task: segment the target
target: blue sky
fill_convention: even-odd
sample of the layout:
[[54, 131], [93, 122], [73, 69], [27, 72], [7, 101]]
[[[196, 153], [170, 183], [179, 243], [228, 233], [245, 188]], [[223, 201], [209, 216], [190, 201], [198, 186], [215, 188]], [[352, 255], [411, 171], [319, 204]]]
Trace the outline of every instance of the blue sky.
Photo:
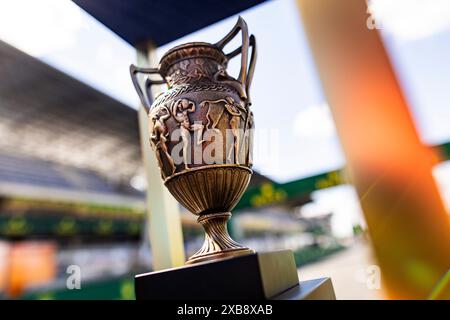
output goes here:
[[[294, 0], [271, 1], [241, 13], [258, 40], [259, 54], [252, 90], [253, 107], [257, 129], [261, 131], [260, 139], [256, 141], [255, 168], [279, 181], [286, 181], [338, 168], [344, 166], [344, 159], [327, 104], [323, 94]], [[134, 49], [88, 15], [69, 0], [0, 0], [0, 39], [9, 43], [81, 80], [132, 107], [138, 106], [138, 100], [129, 78], [128, 67], [136, 59]], [[378, 21], [384, 21], [380, 26], [389, 53], [407, 98], [422, 140], [426, 143], [438, 143], [450, 141], [450, 44], [450, 1], [446, 0], [373, 0], [371, 7]], [[336, 189], [317, 193], [313, 207], [305, 210], [317, 211], [342, 210], [341, 216], [354, 223], [359, 211], [354, 190], [350, 187], [344, 186]], [[158, 49], [160, 57], [167, 49], [177, 44], [192, 41], [216, 42], [231, 29], [236, 20], [236, 15]], [[438, 174], [442, 190], [450, 190], [450, 168], [441, 165]], [[232, 62], [230, 73], [236, 75], [237, 63]], [[271, 136], [269, 153], [265, 138]], [[343, 204], [342, 199], [352, 199]]]
[[424, 142], [432, 144], [437, 143], [446, 142], [450, 140], [450, 65], [449, 57], [450, 51], [450, 29], [430, 36], [412, 41], [397, 41], [393, 36], [386, 36], [386, 42], [404, 92], [407, 98], [417, 127]]

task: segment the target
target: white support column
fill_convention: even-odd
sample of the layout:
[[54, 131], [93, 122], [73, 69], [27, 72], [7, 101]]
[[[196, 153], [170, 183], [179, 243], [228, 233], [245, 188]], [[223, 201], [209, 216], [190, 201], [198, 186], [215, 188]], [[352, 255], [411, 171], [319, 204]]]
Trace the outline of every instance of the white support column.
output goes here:
[[[143, 158], [144, 170], [147, 181], [147, 219], [148, 223], [147, 228], [152, 252], [153, 270], [159, 270], [184, 265], [185, 261], [185, 257], [180, 215], [180, 208], [178, 203], [163, 184], [158, 166], [156, 157], [151, 149], [149, 142], [149, 128], [147, 110], [141, 105], [138, 112], [142, 154]], [[146, 67], [155, 66], [157, 62], [156, 50], [155, 46], [148, 44], [145, 49], [137, 51], [137, 65], [141, 67]], [[159, 88], [152, 88], [152, 96], [155, 97], [155, 91]]]

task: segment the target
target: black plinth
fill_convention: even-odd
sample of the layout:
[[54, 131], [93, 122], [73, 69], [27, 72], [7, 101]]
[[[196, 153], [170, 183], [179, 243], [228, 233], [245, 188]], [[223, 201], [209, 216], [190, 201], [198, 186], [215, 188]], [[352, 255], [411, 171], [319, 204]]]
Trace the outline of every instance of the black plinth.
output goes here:
[[253, 254], [211, 262], [207, 262], [138, 275], [135, 278], [136, 299], [141, 300], [145, 299], [156, 300], [189, 300], [198, 299], [202, 300], [237, 299], [272, 299], [289, 290], [294, 289], [299, 283], [296, 265], [291, 251], [277, 251]]
[[303, 281], [300, 282], [300, 284], [272, 298], [275, 300], [336, 300], [334, 289], [330, 278], [318, 278], [320, 279], [315, 279]]

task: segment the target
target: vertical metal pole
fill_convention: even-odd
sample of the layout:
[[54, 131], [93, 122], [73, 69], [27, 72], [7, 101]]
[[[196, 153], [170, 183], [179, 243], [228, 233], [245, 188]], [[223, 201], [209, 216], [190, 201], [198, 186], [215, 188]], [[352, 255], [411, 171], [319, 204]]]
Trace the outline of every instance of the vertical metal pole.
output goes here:
[[357, 190], [366, 219], [374, 249], [381, 267], [381, 277], [391, 298], [426, 298], [450, 265], [450, 226], [449, 219], [431, 172], [437, 158], [420, 141], [407, 105], [393, 71], [378, 32], [367, 28], [368, 16], [366, 2], [362, 0], [297, 0], [299, 9], [325, 93], [331, 108], [346, 157], [352, 180]]
[[[149, 140], [149, 132], [147, 111], [145, 107], [141, 105], [138, 112], [139, 123], [143, 161], [147, 182], [147, 219], [148, 223], [147, 228], [152, 252], [153, 270], [159, 270], [184, 265], [185, 258], [179, 205], [163, 184], [156, 158], [150, 147]], [[149, 67], [157, 64], [156, 47], [149, 43], [146, 46], [137, 50], [137, 60], [138, 66], [145, 67]], [[155, 90], [158, 88], [152, 88], [152, 95], [155, 96]]]

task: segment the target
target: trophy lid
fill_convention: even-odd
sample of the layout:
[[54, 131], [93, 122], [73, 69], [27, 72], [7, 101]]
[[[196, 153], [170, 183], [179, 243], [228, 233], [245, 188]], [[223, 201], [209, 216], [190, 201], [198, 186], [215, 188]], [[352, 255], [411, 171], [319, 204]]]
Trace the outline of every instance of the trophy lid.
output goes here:
[[215, 60], [218, 64], [224, 65], [228, 60], [226, 56], [221, 49], [214, 45], [209, 43], [203, 42], [190, 42], [174, 47], [164, 54], [160, 61], [159, 68], [161, 75], [166, 76], [168, 71], [172, 65], [184, 60], [188, 59], [199, 58], [203, 58]]

